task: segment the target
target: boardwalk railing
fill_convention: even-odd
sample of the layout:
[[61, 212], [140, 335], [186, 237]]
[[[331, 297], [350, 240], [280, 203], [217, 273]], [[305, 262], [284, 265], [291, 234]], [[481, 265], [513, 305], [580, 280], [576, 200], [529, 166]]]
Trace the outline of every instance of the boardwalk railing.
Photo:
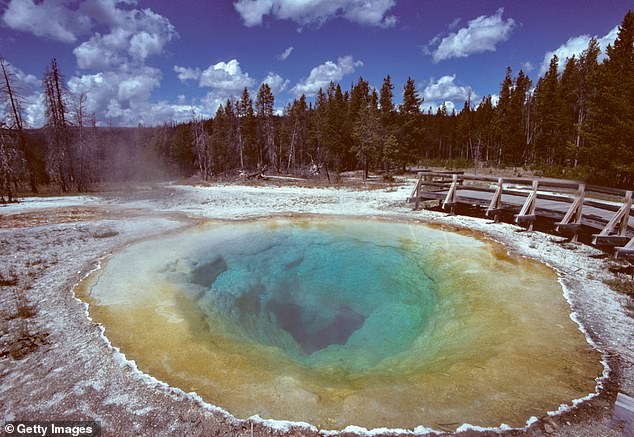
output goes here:
[[[554, 179], [480, 176], [448, 171], [443, 172], [421, 171], [418, 175], [416, 184], [408, 200], [417, 210], [423, 201], [438, 200], [440, 206], [454, 214], [457, 204], [463, 204], [485, 208], [486, 216], [492, 216], [497, 223], [502, 212], [511, 211], [515, 213], [515, 222], [532, 230], [534, 223], [539, 215], [557, 220], [555, 224], [558, 232], [572, 233], [572, 241], [576, 241], [582, 225], [598, 230], [593, 236], [593, 244], [617, 247], [616, 255], [634, 259], [634, 222], [631, 218], [634, 214], [632, 207], [632, 191], [586, 184], [579, 182]], [[605, 200], [608, 196], [615, 200]]]

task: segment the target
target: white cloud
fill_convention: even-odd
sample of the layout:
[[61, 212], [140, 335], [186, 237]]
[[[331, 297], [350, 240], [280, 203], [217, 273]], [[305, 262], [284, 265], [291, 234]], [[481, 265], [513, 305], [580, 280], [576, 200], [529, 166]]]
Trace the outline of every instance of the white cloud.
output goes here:
[[123, 63], [125, 59], [125, 55], [124, 51], [127, 44], [126, 38], [122, 32], [116, 31], [104, 36], [98, 33], [94, 35], [87, 41], [76, 47], [73, 51], [80, 69], [100, 69], [109, 68]]
[[285, 61], [290, 55], [294, 49], [294, 47], [292, 46], [290, 46], [282, 53], [276, 58], [281, 61]]
[[312, 69], [308, 77], [300, 81], [291, 89], [291, 93], [296, 96], [303, 94], [310, 96], [316, 95], [320, 88], [325, 90], [331, 81], [338, 82], [346, 75], [354, 72], [357, 67], [363, 66], [363, 62], [359, 60], [355, 61], [352, 56], [339, 57], [337, 63], [328, 61]]
[[191, 80], [198, 81], [200, 77], [201, 73], [200, 69], [198, 68], [180, 67], [182, 66], [175, 65], [173, 68], [174, 72], [176, 72], [178, 77], [180, 81], [185, 82]]
[[535, 69], [535, 65], [529, 61], [522, 63], [522, 68], [524, 71], [525, 72], [529, 72]]
[[[165, 102], [151, 102], [152, 93], [161, 85], [161, 70], [145, 65], [149, 58], [163, 53], [166, 45], [178, 36], [174, 27], [167, 18], [147, 8], [136, 8], [137, 0], [45, 0], [41, 1], [27, 0], [11, 0], [2, 18], [9, 27], [30, 32], [38, 36], [53, 38], [60, 41], [77, 44], [73, 51], [80, 70], [93, 70], [88, 73], [81, 73], [68, 78], [68, 90], [75, 94], [82, 93], [86, 95], [87, 112], [95, 112], [101, 124], [107, 118], [115, 125], [135, 125], [139, 122], [158, 122], [161, 116], [183, 114], [183, 104], [171, 105]], [[42, 100], [31, 99], [32, 104], [26, 108], [29, 118], [39, 125], [43, 124], [43, 109]], [[89, 34], [94, 29], [100, 31], [79, 40], [80, 36]]]
[[[540, 69], [540, 75], [543, 75], [548, 69], [553, 55], [557, 55], [559, 62], [559, 70], [561, 71], [565, 66], [566, 59], [576, 56], [578, 58], [584, 50], [586, 50], [591, 39], [591, 38], [588, 34], [572, 37], [558, 48], [556, 50], [547, 52], [542, 62]], [[612, 44], [618, 36], [618, 26], [615, 26], [612, 30], [602, 37], [596, 37], [602, 52], [598, 60], [605, 58], [605, 50], [609, 44]]]
[[202, 87], [210, 87], [216, 90], [220, 90], [228, 92], [237, 92], [246, 87], [248, 88], [254, 85], [255, 80], [246, 73], [243, 73], [239, 63], [235, 58], [227, 62], [220, 62], [210, 66], [200, 73], [199, 85]]
[[32, 33], [37, 36], [50, 38], [67, 43], [76, 42], [77, 34], [88, 30], [90, 26], [90, 19], [80, 14], [75, 14], [66, 7], [67, 1], [44, 0], [36, 3], [32, 0], [10, 0], [1, 20], [8, 26], [13, 29]]
[[239, 0], [234, 3], [234, 7], [241, 16], [246, 27], [262, 25], [264, 16], [270, 15], [278, 19], [286, 19], [294, 21], [302, 26], [312, 24], [320, 25], [327, 21], [336, 17], [341, 17], [349, 21], [364, 25], [390, 27], [396, 23], [396, 17], [386, 14], [395, 4], [395, 0], [260, 0]]
[[472, 104], [478, 100], [478, 96], [470, 86], [462, 86], [455, 83], [456, 74], [452, 75], [446, 75], [435, 81], [432, 79], [422, 92], [424, 100], [423, 107], [426, 111], [430, 106], [434, 112], [439, 107], [444, 104], [449, 112], [458, 107], [461, 109], [465, 101], [470, 98]]
[[142, 117], [147, 117], [146, 110], [149, 104], [149, 100], [153, 91], [160, 86], [161, 72], [155, 68], [145, 66], [140, 68], [123, 69], [118, 71], [109, 71], [72, 77], [68, 82], [68, 88], [74, 94], [84, 93], [86, 97], [86, 108], [88, 112], [95, 112], [108, 118], [115, 123], [123, 125], [133, 126], [142, 121]]
[[495, 15], [487, 16], [483, 15], [469, 21], [466, 27], [461, 28], [456, 32], [443, 37], [438, 35], [429, 42], [426, 48], [422, 49], [426, 53], [431, 53], [433, 62], [437, 63], [443, 60], [466, 57], [470, 55], [490, 51], [494, 52], [498, 43], [508, 40], [512, 31], [515, 26], [515, 21], [511, 18], [505, 20], [502, 18], [503, 8], [499, 8]]
[[[250, 89], [258, 82], [247, 73], [243, 71], [238, 60], [232, 59], [226, 62], [222, 61], [212, 65], [203, 70], [199, 68], [176, 66], [172, 67], [182, 82], [197, 81], [199, 87], [211, 88], [197, 107], [196, 114], [210, 116], [214, 114], [219, 106], [229, 100], [239, 97], [245, 87], [253, 94], [257, 91]], [[276, 89], [283, 92], [289, 81], [274, 73], [269, 73], [263, 82], [268, 82], [274, 93]]]
[[[115, 4], [107, 0], [89, 0], [88, 4], [95, 8], [100, 5], [100, 9], [89, 9], [92, 13], [96, 14], [104, 20], [110, 28], [110, 32], [104, 35], [96, 33], [87, 41], [75, 48], [73, 52], [76, 57], [79, 67], [83, 69], [99, 69], [115, 67], [123, 63], [133, 63], [142, 64], [149, 56], [161, 54], [166, 44], [177, 36], [174, 26], [164, 17], [148, 9], [139, 10], [135, 9], [130, 10], [118, 9]], [[111, 10], [106, 6], [111, 5]]]
[[263, 80], [261, 84], [268, 84], [270, 88], [273, 95], [277, 95], [282, 92], [286, 89], [290, 82], [289, 80], [286, 80], [278, 74], [269, 72], [265, 79]]

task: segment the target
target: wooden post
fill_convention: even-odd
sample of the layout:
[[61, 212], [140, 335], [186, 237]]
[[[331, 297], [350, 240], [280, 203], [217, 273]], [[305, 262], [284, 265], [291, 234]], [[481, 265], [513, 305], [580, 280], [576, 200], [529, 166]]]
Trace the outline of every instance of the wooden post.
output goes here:
[[423, 175], [423, 172], [418, 172], [418, 177], [417, 182], [412, 193], [410, 197], [414, 198], [415, 205], [414, 210], [418, 210], [420, 202], [420, 192]]
[[[577, 196], [561, 221], [555, 224], [557, 225], [556, 229], [558, 232], [562, 230], [569, 229], [573, 230], [575, 232], [570, 242], [577, 242], [578, 238], [578, 233], [581, 227], [583, 205], [585, 194], [585, 184], [580, 184], [578, 190]], [[574, 222], [570, 222], [574, 219]]]
[[634, 258], [634, 237], [630, 239], [630, 241], [623, 247], [617, 248], [615, 253], [616, 257], [617, 258], [621, 257], [623, 258], [630, 259]]
[[497, 223], [499, 222], [499, 213], [501, 210], [502, 201], [503, 183], [503, 178], [498, 178], [498, 185], [490, 204], [486, 211], [486, 216], [490, 216], [490, 214], [494, 213], [494, 222]]
[[632, 198], [633, 192], [627, 190], [624, 203], [624, 212], [620, 222], [618, 232], [619, 236], [626, 236], [628, 223], [629, 223], [629, 217], [631, 209], [632, 203]]
[[[594, 235], [593, 244], [602, 244], [615, 245], [624, 244], [623, 240], [627, 241], [626, 235], [630, 212], [632, 204], [632, 191], [627, 191], [625, 196], [623, 205], [606, 225], [600, 233]], [[618, 235], [612, 235], [616, 231]], [[618, 225], [618, 230], [616, 229]]]
[[516, 217], [516, 223], [520, 224], [525, 222], [529, 222], [528, 231], [532, 231], [534, 226], [534, 221], [536, 220], [535, 211], [539, 181], [535, 179], [532, 184], [532, 191], [527, 198], [520, 212]]
[[448, 205], [450, 208], [450, 215], [455, 215], [456, 195], [458, 180], [458, 174], [453, 174], [452, 179], [452, 183], [444, 201], [442, 206], [444, 210]]

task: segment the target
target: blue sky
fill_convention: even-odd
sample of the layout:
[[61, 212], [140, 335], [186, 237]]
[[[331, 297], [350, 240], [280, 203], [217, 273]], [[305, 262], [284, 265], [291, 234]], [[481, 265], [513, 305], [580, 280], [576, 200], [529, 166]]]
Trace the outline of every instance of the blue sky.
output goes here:
[[246, 85], [254, 95], [262, 82], [267, 81], [275, 93], [277, 110], [302, 93], [310, 96], [332, 79], [346, 88], [361, 75], [379, 89], [385, 74], [391, 74], [395, 87], [395, 100], [399, 101], [404, 81], [411, 75], [424, 99], [423, 108], [445, 105], [460, 108], [470, 93], [475, 104], [482, 96], [497, 94], [507, 65], [516, 72], [523, 68], [535, 82], [553, 52], [564, 58], [584, 50], [591, 35], [598, 37], [603, 47], [615, 39], [617, 27], [628, 9], [634, 9], [633, 0], [488, 1], [460, 0], [236, 0], [198, 1], [154, 0], [8, 0], [0, 5], [0, 53], [11, 65], [23, 99], [22, 105], [30, 126], [43, 124], [40, 78], [51, 57], [57, 58], [71, 92], [86, 94], [88, 110], [96, 113], [100, 124], [126, 125], [151, 124], [213, 114], [220, 102], [239, 94]]

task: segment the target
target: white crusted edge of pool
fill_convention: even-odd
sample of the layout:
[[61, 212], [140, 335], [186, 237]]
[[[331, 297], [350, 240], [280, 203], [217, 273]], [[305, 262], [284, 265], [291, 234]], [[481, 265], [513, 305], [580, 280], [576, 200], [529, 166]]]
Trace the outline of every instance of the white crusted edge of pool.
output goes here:
[[[301, 214], [334, 215], [383, 219], [394, 218], [415, 223], [434, 223], [477, 231], [509, 248], [509, 251], [544, 263], [556, 271], [565, 297], [571, 308], [570, 317], [577, 325], [589, 344], [602, 354], [603, 374], [597, 378], [594, 392], [565, 404], [561, 404], [557, 410], [543, 413], [549, 416], [554, 416], [570, 410], [577, 405], [598, 395], [610, 371], [605, 351], [594, 342], [575, 311], [571, 291], [565, 284], [567, 276], [574, 274], [574, 266], [588, 275], [601, 273], [596, 261], [588, 257], [601, 252], [588, 246], [580, 246], [577, 252], [573, 253], [557, 246], [550, 240], [551, 236], [539, 233], [517, 233], [519, 227], [503, 223], [492, 225], [487, 220], [461, 216], [453, 216], [424, 210], [413, 212], [404, 200], [411, 187], [405, 186], [384, 190], [360, 191], [341, 188], [320, 188], [226, 185], [218, 185], [207, 187], [185, 186], [173, 186], [190, 196], [165, 204], [156, 205], [155, 201], [131, 202], [124, 206], [157, 208], [166, 212], [185, 212], [191, 216], [210, 219], [235, 220], [262, 218], [286, 214]], [[105, 329], [99, 324], [102, 339], [113, 352], [115, 360], [123, 367], [129, 367], [148, 383], [162, 387], [176, 398], [188, 397], [207, 410], [220, 413], [235, 424], [251, 421], [262, 424], [279, 431], [305, 429], [325, 435], [336, 435], [343, 432], [372, 436], [386, 434], [407, 434], [411, 435], [442, 434], [446, 432], [423, 426], [412, 429], [392, 428], [380, 428], [368, 429], [353, 425], [337, 430], [324, 430], [306, 422], [264, 419], [256, 415], [244, 420], [237, 418], [227, 411], [206, 401], [195, 392], [185, 392], [141, 371], [134, 360], [129, 359], [104, 335]], [[525, 430], [539, 419], [533, 416], [528, 419], [523, 427], [512, 427], [503, 423], [496, 427], [483, 427], [466, 423], [459, 426], [454, 432]], [[603, 288], [603, 293], [611, 292], [600, 280], [590, 279], [594, 290]], [[89, 305], [75, 296], [83, 305], [86, 316], [92, 321], [89, 312]], [[86, 276], [101, 268], [101, 258]], [[279, 202], [271, 204], [270, 197], [262, 194], [277, 195]], [[77, 205], [85, 202], [71, 202]]]

